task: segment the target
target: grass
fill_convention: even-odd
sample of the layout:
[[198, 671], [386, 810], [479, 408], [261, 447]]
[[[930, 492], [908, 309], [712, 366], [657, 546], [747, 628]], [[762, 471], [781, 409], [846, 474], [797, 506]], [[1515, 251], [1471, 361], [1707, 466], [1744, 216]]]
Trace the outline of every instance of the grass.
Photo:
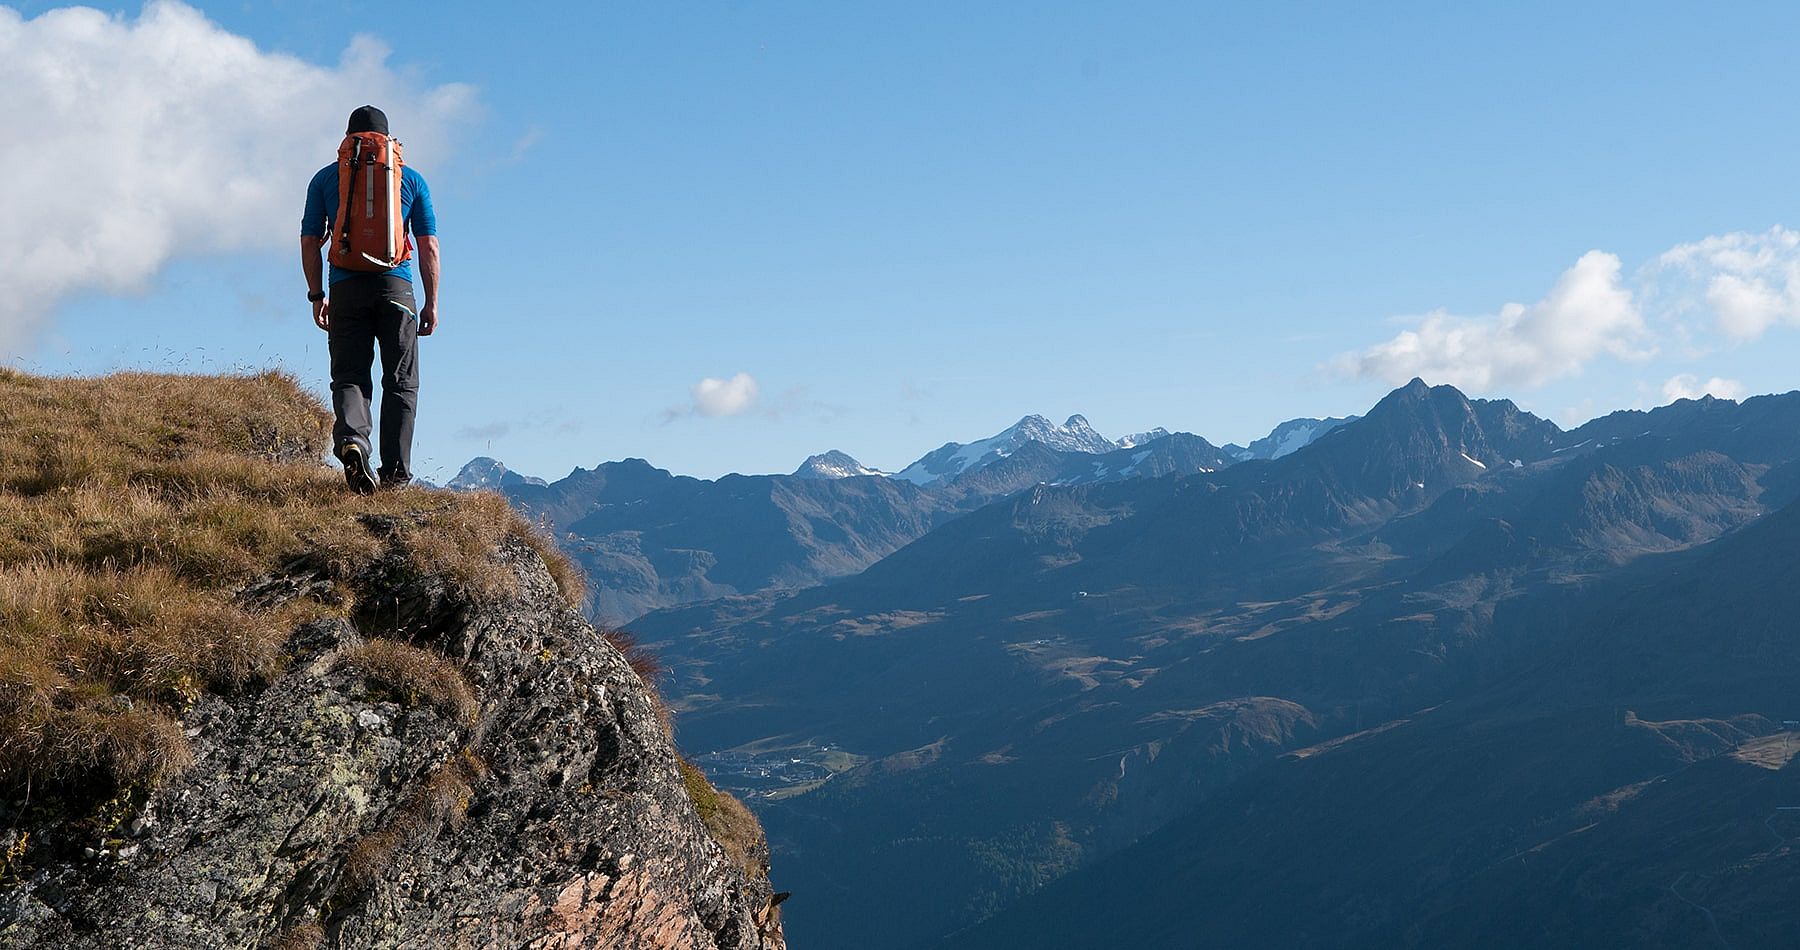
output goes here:
[[624, 656], [634, 673], [648, 686], [653, 688], [666, 669], [656, 653], [640, 645], [633, 634], [623, 629], [608, 627], [600, 631], [604, 639], [615, 649]]
[[341, 869], [341, 879], [348, 894], [360, 894], [384, 878], [402, 851], [430, 840], [447, 826], [454, 828], [460, 824], [468, 809], [472, 796], [474, 783], [486, 773], [486, 765], [470, 751], [465, 750], [434, 769], [404, 801], [385, 827], [360, 839], [350, 850]]
[[[697, 766], [681, 756], [678, 765], [685, 789], [710, 836], [721, 845], [733, 863], [751, 879], [767, 879], [768, 868], [754, 856], [765, 834], [754, 814], [738, 799], [717, 789]], [[656, 715], [665, 735], [674, 741], [674, 720], [656, 685], [666, 670], [657, 653], [642, 646], [628, 630], [604, 627], [600, 632], [605, 640], [624, 657], [648, 690]]]
[[[328, 447], [329, 414], [289, 375], [190, 376], [130, 373], [88, 379], [43, 377], [0, 369], [0, 785], [77, 783], [154, 784], [179, 771], [190, 758], [177, 716], [204, 692], [248, 689], [280, 672], [282, 642], [299, 621], [353, 610], [359, 581], [396, 555], [417, 572], [441, 574], [473, 601], [513, 594], [517, 578], [490, 554], [505, 537], [521, 538], [542, 554], [571, 605], [584, 599], [579, 573], [551, 542], [496, 497], [410, 488], [363, 497], [347, 493], [340, 474], [320, 463]], [[474, 703], [456, 670], [373, 643], [352, 660], [371, 676], [417, 674], [401, 686], [460, 714]], [[328, 591], [272, 607], [244, 595], [248, 584], [296, 568], [328, 580]]]
[[697, 766], [682, 758], [679, 766], [686, 790], [709, 834], [721, 845], [732, 862], [752, 880], [767, 879], [767, 868], [754, 857], [763, 841], [764, 832], [754, 815], [736, 798], [715, 788]]
[[658, 682], [665, 670], [660, 658], [656, 653], [640, 645], [633, 634], [626, 630], [607, 626], [599, 630], [604, 640], [623, 656], [632, 670], [643, 683], [648, 693], [656, 716], [665, 736], [674, 741], [674, 718], [662, 696]]
[[323, 927], [317, 921], [308, 921], [297, 925], [279, 935], [273, 945], [273, 950], [313, 950], [325, 942], [326, 935]]
[[473, 723], [479, 710], [475, 695], [466, 678], [455, 664], [441, 654], [390, 639], [374, 639], [345, 651], [338, 657], [338, 664], [353, 669], [397, 695], [410, 706], [426, 701], [459, 722]]

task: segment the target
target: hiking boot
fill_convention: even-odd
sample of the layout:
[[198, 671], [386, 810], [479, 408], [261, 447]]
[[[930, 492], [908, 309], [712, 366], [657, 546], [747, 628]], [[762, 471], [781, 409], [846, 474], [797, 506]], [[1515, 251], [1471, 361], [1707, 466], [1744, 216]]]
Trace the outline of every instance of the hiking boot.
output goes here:
[[393, 476], [386, 473], [381, 473], [379, 479], [379, 487], [381, 491], [389, 491], [404, 488], [412, 483], [412, 478], [402, 476]]
[[366, 450], [357, 442], [347, 442], [338, 448], [337, 456], [343, 465], [347, 484], [353, 493], [361, 495], [374, 494], [377, 486], [369, 467]]

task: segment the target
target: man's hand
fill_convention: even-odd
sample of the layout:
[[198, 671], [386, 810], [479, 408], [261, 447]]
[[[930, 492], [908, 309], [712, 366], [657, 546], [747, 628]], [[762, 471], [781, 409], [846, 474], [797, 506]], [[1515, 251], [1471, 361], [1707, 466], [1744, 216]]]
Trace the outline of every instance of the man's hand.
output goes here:
[[[302, 267], [309, 294], [318, 293], [323, 286], [324, 268], [320, 255], [326, 240], [322, 237], [302, 234], [300, 240]], [[322, 299], [312, 303], [313, 322], [322, 330], [329, 332], [329, 300]]]
[[439, 281], [441, 270], [440, 246], [437, 235], [423, 235], [418, 237], [417, 245], [419, 268], [425, 304], [419, 312], [419, 336], [430, 336], [439, 324], [436, 303], [439, 293]]

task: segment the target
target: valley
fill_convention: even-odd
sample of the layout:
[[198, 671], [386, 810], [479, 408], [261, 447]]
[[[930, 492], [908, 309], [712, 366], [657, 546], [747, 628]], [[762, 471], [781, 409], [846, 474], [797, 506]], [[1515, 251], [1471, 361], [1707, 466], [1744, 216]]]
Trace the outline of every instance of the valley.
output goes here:
[[[1611, 609], [1800, 518], [1800, 395], [1681, 401], [1651, 412], [1616, 412], [1568, 432], [1507, 403], [1416, 382], [1280, 457], [1236, 459], [1194, 435], [1072, 456], [1029, 439], [941, 482], [919, 485], [878, 474], [804, 480], [908, 512], [907, 529], [872, 532], [901, 522], [844, 520], [831, 545], [814, 551], [813, 573], [745, 578], [722, 597], [695, 596], [634, 618], [630, 630], [669, 668], [663, 687], [680, 719], [679, 740], [720, 785], [750, 797], [797, 897], [789, 923], [796, 940], [875, 922], [871, 947], [1096, 945], [1058, 942], [1096, 920], [1066, 895], [1096, 890], [1155, 926], [1133, 933], [1139, 947], [1207, 943], [1434, 945], [1466, 923], [1466, 901], [1533, 898], [1519, 882], [1502, 883], [1509, 848], [1585, 862], [1589, 846], [1631, 850], [1627, 837], [1586, 834], [1597, 802], [1651, 803], [1677, 774], [1732, 798], [1740, 775], [1785, 782], [1767, 741], [1792, 714], [1754, 682], [1800, 686], [1783, 644], [1709, 660], [1717, 683], [1695, 685], [1690, 640], [1664, 638], [1657, 650], [1616, 632]], [[653, 529], [669, 538], [709, 519], [737, 526], [742, 549], [716, 543], [706, 582], [728, 577], [728, 563], [804, 563], [770, 557], [804, 535], [816, 543], [843, 509], [819, 509], [808, 530], [745, 536], [743, 518], [717, 505], [727, 491], [762, 505], [798, 476], [733, 477], [691, 486], [640, 463], [628, 473], [688, 494]], [[512, 485], [514, 503], [560, 520], [576, 556], [661, 500], [614, 508], [579, 501], [583, 472], [547, 486]], [[1194, 912], [1214, 922], [1171, 932], [1165, 887], [1210, 895]], [[1604, 917], [1673, 913], [1656, 901], [1603, 888]], [[1370, 879], [1344, 864], [1339, 885], [1317, 876], [1371, 849], [1392, 855], [1394, 870]], [[1395, 822], [1435, 809], [1428, 826], [1480, 829], [1410, 838]], [[1298, 889], [1311, 902], [1280, 910], [1255, 895]], [[1697, 894], [1717, 882], [1699, 863], [1677, 890]], [[827, 574], [816, 552], [860, 551]], [[1326, 823], [1273, 851], [1257, 842]], [[1661, 677], [1666, 692], [1623, 687], [1632, 678]]]

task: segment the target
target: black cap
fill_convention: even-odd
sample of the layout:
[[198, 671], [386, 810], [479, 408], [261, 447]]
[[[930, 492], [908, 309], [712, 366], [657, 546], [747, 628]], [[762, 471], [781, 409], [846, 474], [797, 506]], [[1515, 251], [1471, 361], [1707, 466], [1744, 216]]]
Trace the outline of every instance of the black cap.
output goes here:
[[366, 105], [353, 111], [349, 118], [346, 135], [362, 132], [375, 132], [385, 135], [390, 132], [386, 115], [379, 109], [371, 105]]

